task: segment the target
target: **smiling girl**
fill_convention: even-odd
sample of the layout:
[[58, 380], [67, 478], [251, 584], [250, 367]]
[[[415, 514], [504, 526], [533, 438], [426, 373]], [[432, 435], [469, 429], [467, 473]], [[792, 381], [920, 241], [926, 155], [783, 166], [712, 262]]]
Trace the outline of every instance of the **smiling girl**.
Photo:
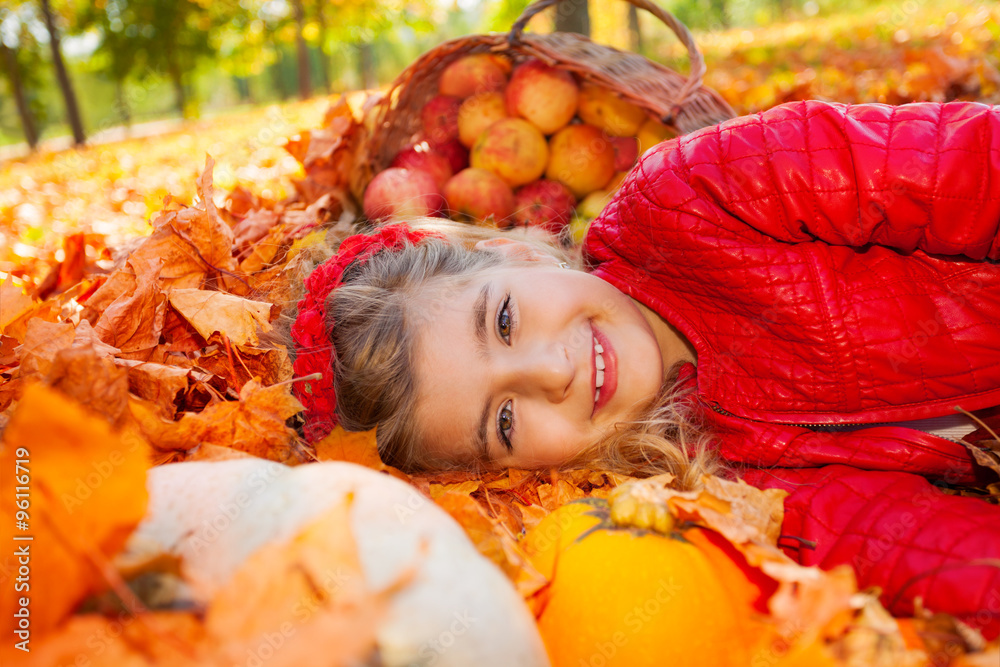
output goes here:
[[675, 139], [648, 151], [588, 233], [579, 271], [556, 245], [479, 228], [421, 220], [350, 238], [308, 278], [294, 331], [297, 375], [319, 372], [324, 378], [300, 389], [309, 440], [321, 438], [337, 421], [349, 430], [376, 429], [384, 461], [408, 471], [449, 468], [595, 466], [639, 474], [672, 471], [689, 488], [706, 472], [737, 474], [755, 486], [785, 488], [785, 550], [803, 564], [829, 567], [848, 562], [864, 586], [880, 586], [890, 611], [911, 614], [917, 597], [931, 610], [954, 613], [995, 637], [1000, 627], [1000, 530], [1000, 510], [978, 499], [945, 495], [928, 483], [983, 484], [995, 479], [957, 439], [980, 437], [975, 421], [954, 412], [956, 405], [990, 419], [1000, 396], [1000, 109], [978, 104], [845, 105], [805, 102], [782, 106]]

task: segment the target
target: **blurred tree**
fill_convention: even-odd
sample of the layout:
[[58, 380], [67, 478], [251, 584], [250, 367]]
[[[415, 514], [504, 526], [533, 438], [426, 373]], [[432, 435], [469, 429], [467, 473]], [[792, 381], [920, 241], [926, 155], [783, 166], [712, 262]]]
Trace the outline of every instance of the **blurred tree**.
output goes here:
[[38, 141], [38, 135], [22, 80], [20, 65], [15, 48], [8, 47], [0, 35], [0, 50], [3, 56], [0, 60], [0, 69], [6, 76], [9, 82], [20, 118], [25, 139], [31, 149], [36, 148]]
[[76, 9], [74, 16], [73, 31], [79, 33], [94, 30], [99, 37], [99, 44], [90, 60], [90, 64], [93, 69], [113, 82], [116, 95], [115, 106], [120, 122], [131, 126], [132, 112], [125, 91], [126, 82], [132, 73], [140, 68], [145, 57], [140, 40], [136, 39], [134, 34], [137, 28], [125, 24], [121, 17], [128, 15], [127, 0], [106, 0], [100, 3], [92, 3], [84, 0]]
[[590, 37], [590, 21], [587, 0], [562, 0], [553, 8], [556, 13], [555, 24], [555, 30], [562, 32], [574, 32]]
[[45, 25], [48, 33], [53, 65], [61, 92], [65, 103], [67, 119], [70, 125], [76, 146], [83, 145], [86, 139], [83, 124], [74, 89], [63, 59], [61, 49], [60, 32], [56, 24], [56, 19], [49, 0], [40, 0], [40, 7]]
[[324, 93], [331, 91], [330, 60], [330, 56], [327, 44], [327, 25], [326, 8], [327, 4], [326, 0], [317, 0], [315, 3], [315, 11], [317, 31], [317, 44], [319, 55], [319, 60], [320, 70]]
[[638, 54], [642, 54], [643, 50], [643, 38], [640, 25], [638, 8], [634, 5], [630, 4], [628, 10], [629, 46], [631, 51]]
[[306, 21], [303, 0], [291, 0], [296, 27], [295, 36], [296, 41], [298, 84], [300, 98], [304, 100], [311, 97], [310, 65], [308, 48], [305, 37]]
[[330, 42], [340, 42], [352, 44], [355, 52], [358, 76], [361, 85], [366, 88], [375, 88], [378, 84], [374, 45], [375, 41], [393, 30], [404, 26], [423, 31], [432, 31], [435, 26], [430, 19], [436, 8], [436, 0], [328, 0], [335, 14], [335, 21], [329, 28], [326, 38]]

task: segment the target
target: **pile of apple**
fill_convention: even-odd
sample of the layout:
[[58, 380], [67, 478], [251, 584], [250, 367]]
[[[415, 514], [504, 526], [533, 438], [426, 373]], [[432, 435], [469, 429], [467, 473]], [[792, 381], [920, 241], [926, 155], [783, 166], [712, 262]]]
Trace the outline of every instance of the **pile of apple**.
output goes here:
[[589, 223], [606, 204], [642, 151], [674, 135], [674, 131], [606, 88], [577, 80], [572, 74], [532, 58], [514, 67], [507, 58], [492, 53], [465, 56], [451, 63], [440, 76], [438, 95], [430, 100], [421, 111], [423, 130], [416, 143], [401, 150], [388, 168], [377, 174], [365, 190], [363, 208], [367, 218], [447, 215], [460, 220], [480, 222], [491, 221], [498, 226], [539, 226], [559, 234], [570, 224], [570, 238], [579, 243]]

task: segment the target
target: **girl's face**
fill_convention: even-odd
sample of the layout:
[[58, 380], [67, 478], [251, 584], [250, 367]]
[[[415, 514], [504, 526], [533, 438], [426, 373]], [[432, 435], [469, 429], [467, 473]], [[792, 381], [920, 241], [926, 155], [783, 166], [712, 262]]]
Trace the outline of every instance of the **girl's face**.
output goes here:
[[[664, 378], [664, 361], [651, 325], [632, 299], [601, 279], [582, 272], [558, 268], [552, 258], [516, 249], [515, 258], [537, 260], [483, 270], [461, 286], [436, 288], [418, 308], [415, 372], [417, 392], [416, 424], [431, 457], [462, 463], [480, 462], [491, 467], [535, 468], [560, 465], [596, 441], [617, 422], [637, 417], [656, 394]], [[508, 243], [484, 242], [510, 255]]]

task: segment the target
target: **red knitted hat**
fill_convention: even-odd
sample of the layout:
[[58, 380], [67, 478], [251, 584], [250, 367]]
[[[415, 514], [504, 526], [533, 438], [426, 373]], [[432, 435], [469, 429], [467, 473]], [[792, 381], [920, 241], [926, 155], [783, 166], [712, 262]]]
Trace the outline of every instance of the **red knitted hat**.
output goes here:
[[330, 337], [332, 326], [327, 324], [326, 301], [330, 293], [342, 284], [344, 271], [355, 261], [362, 265], [377, 252], [386, 249], [395, 251], [436, 234], [411, 230], [403, 224], [386, 225], [371, 234], [356, 234], [344, 240], [335, 255], [317, 267], [305, 280], [306, 294], [298, 305], [298, 316], [290, 329], [297, 354], [292, 368], [297, 377], [319, 374], [321, 379], [295, 383], [294, 388], [297, 398], [305, 407], [305, 436], [310, 443], [325, 437], [337, 424], [333, 366], [336, 353]]

